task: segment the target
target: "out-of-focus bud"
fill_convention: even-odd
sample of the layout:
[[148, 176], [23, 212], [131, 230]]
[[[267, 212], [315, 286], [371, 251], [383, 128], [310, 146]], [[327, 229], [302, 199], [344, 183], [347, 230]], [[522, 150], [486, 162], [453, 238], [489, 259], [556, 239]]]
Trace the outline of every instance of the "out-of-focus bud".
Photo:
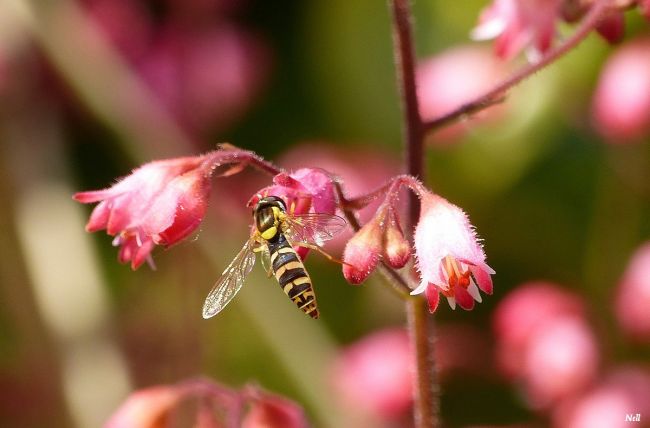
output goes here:
[[616, 50], [603, 68], [595, 93], [593, 103], [593, 115], [596, 127], [600, 133], [606, 137], [607, 141], [615, 143], [628, 143], [640, 140], [650, 132], [650, 72], [650, 38], [643, 38], [627, 43]]
[[510, 377], [518, 377], [524, 369], [525, 354], [530, 340], [534, 332], [542, 328], [548, 321], [561, 316], [584, 316], [583, 304], [578, 297], [564, 290], [555, 284], [544, 282], [531, 282], [520, 285], [500, 302], [493, 315], [493, 328], [497, 343], [497, 358], [502, 370]]
[[302, 408], [295, 403], [282, 397], [263, 393], [254, 400], [249, 411], [242, 421], [241, 428], [307, 428], [309, 425]]
[[439, 196], [429, 192], [420, 194], [421, 202], [420, 218], [415, 230], [415, 251], [421, 280], [420, 285], [411, 294], [425, 293], [432, 313], [438, 305], [438, 293], [443, 293], [453, 310], [457, 302], [463, 309], [470, 310], [474, 307], [474, 300], [481, 302], [479, 289], [488, 294], [492, 294], [492, 284], [491, 275], [495, 273], [485, 262], [485, 254], [473, 228], [463, 210]]
[[178, 403], [182, 399], [184, 391], [176, 387], [166, 386], [157, 386], [138, 391], [130, 395], [128, 398], [110, 418], [104, 427], [107, 428], [154, 428], [166, 426], [165, 422], [170, 412]]
[[625, 21], [623, 12], [617, 11], [613, 11], [601, 20], [596, 29], [600, 35], [612, 44], [618, 43], [622, 41], [625, 33]]
[[650, 341], [650, 243], [646, 243], [639, 248], [633, 256], [618, 286], [615, 308], [615, 312], [618, 320], [624, 332], [631, 337], [637, 340], [644, 341]]
[[576, 317], [565, 316], [550, 319], [538, 330], [531, 332], [531, 339], [524, 359], [525, 365], [522, 377], [527, 398], [534, 408], [546, 408], [560, 402], [568, 397], [574, 396], [587, 388], [596, 377], [599, 360], [598, 350], [595, 337], [590, 328], [582, 318]]
[[411, 247], [409, 242], [405, 239], [396, 214], [393, 209], [389, 209], [387, 214], [385, 228], [383, 258], [388, 265], [394, 268], [400, 268], [404, 267], [410, 258], [411, 252]]
[[639, 10], [646, 19], [650, 20], [650, 0], [639, 0], [638, 3]]
[[[418, 89], [418, 95], [422, 117], [426, 120], [432, 120], [457, 108], [488, 90], [506, 74], [506, 67], [503, 62], [496, 58], [485, 47], [471, 46], [463, 46], [448, 50], [419, 64], [417, 69]], [[494, 106], [482, 112], [473, 115], [465, 121], [451, 125], [435, 133], [432, 142], [441, 143], [449, 143], [461, 136], [469, 128], [479, 122], [487, 120], [493, 120], [502, 116], [504, 112], [504, 106]]]
[[382, 240], [383, 234], [382, 221], [383, 215], [377, 215], [372, 220], [367, 223], [350, 239], [346, 245], [343, 256], [343, 274], [347, 281], [354, 285], [359, 284], [366, 280], [369, 275], [375, 268], [379, 262], [382, 250]]
[[334, 362], [332, 372], [332, 379], [341, 402], [366, 413], [385, 419], [392, 419], [403, 415], [410, 407], [412, 403], [412, 375], [411, 366], [413, 354], [410, 348], [407, 332], [402, 329], [387, 329], [370, 335], [344, 349]]
[[496, 38], [495, 51], [498, 56], [507, 59], [512, 58], [522, 50], [526, 48], [529, 59], [536, 60], [551, 47], [556, 31], [556, 23], [559, 18], [562, 0], [493, 0], [493, 2], [482, 11], [479, 20], [479, 25], [472, 30], [471, 37], [476, 40], [486, 40]]
[[577, 399], [562, 404], [554, 413], [553, 418], [555, 422], [554, 426], [558, 428], [627, 428], [631, 426], [647, 426], [647, 416], [650, 412], [650, 373], [647, 368], [626, 367], [628, 368], [620, 368], [610, 375], [597, 387], [590, 392]]

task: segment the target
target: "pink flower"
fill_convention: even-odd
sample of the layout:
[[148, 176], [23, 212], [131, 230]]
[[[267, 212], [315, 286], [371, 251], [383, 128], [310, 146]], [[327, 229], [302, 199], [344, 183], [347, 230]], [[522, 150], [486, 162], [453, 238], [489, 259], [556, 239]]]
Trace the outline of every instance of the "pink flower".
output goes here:
[[617, 50], [606, 63], [601, 74], [595, 93], [593, 101], [593, 115], [596, 127], [600, 133], [606, 137], [609, 142], [618, 143], [627, 143], [642, 140], [650, 131], [650, 72], [650, 38], [644, 38], [627, 43]]
[[586, 322], [582, 303], [578, 297], [553, 284], [541, 282], [535, 282], [522, 285], [508, 295], [499, 305], [494, 315], [493, 323], [496, 339], [496, 355], [501, 369], [508, 377], [522, 384], [526, 397], [532, 407], [539, 408], [547, 408], [563, 400], [579, 394], [589, 386], [596, 376], [599, 360], [598, 346], [592, 330]]
[[[327, 171], [319, 168], [303, 168], [291, 173], [282, 172], [273, 178], [273, 185], [259, 190], [249, 201], [247, 206], [252, 207], [263, 197], [271, 195], [280, 197], [285, 201], [287, 208], [297, 214], [302, 214], [310, 212], [332, 214], [336, 213], [336, 196], [334, 190], [333, 179]], [[299, 247], [295, 250], [304, 259], [308, 253], [308, 248]]]
[[343, 260], [345, 263], [342, 268], [345, 279], [352, 284], [359, 284], [363, 282], [377, 266], [381, 258], [382, 247], [383, 245], [382, 238], [383, 234], [382, 221], [377, 216], [367, 223], [350, 239], [346, 245], [343, 256]]
[[624, 332], [635, 339], [640, 340], [650, 341], [650, 243], [646, 243], [639, 248], [631, 259], [625, 273], [618, 286], [617, 295], [615, 305], [615, 312], [618, 320]]
[[495, 48], [496, 54], [500, 57], [508, 59], [513, 57], [526, 47], [529, 59], [535, 61], [551, 47], [556, 31], [556, 22], [559, 18], [561, 0], [494, 0], [492, 4], [483, 10], [480, 17], [478, 26], [474, 28], [471, 35], [474, 40], [484, 40], [496, 38]]
[[[421, 115], [426, 120], [432, 120], [460, 106], [490, 89], [497, 81], [505, 75], [505, 65], [484, 48], [476, 46], [461, 46], [443, 52], [419, 64], [417, 69], [418, 93]], [[484, 120], [490, 119], [494, 120], [505, 113], [503, 106], [496, 106], [472, 116], [466, 121], [458, 123], [434, 133], [435, 141], [439, 143], [450, 142], [462, 135], [465, 130]]]
[[157, 386], [138, 391], [129, 396], [128, 398], [110, 418], [103, 427], [108, 428], [152, 428], [166, 426], [165, 422], [171, 412], [183, 397], [184, 391], [176, 387], [170, 386]]
[[532, 406], [536, 408], [545, 408], [560, 402], [568, 397], [574, 396], [586, 389], [596, 377], [599, 360], [598, 348], [592, 330], [582, 318], [575, 316], [563, 316], [549, 319], [540, 330], [531, 331], [531, 337], [524, 356], [524, 367], [521, 376], [527, 397]]
[[575, 316], [584, 317], [584, 309], [581, 300], [576, 296], [564, 290], [555, 284], [544, 282], [531, 282], [520, 285], [500, 302], [493, 316], [493, 328], [497, 341], [497, 358], [502, 370], [509, 376], [518, 378], [524, 369], [526, 353], [531, 339], [536, 331], [543, 329], [547, 322], [558, 317]]
[[[626, 367], [618, 369], [607, 377], [598, 387], [577, 399], [569, 401], [560, 406], [554, 415], [555, 422], [554, 426], [561, 428], [626, 428], [632, 426], [646, 426], [647, 416], [650, 412], [650, 373], [647, 368]], [[625, 420], [628, 415], [634, 418], [641, 417], [635, 420]]]
[[412, 377], [411, 366], [412, 354], [407, 333], [402, 329], [387, 329], [369, 335], [343, 350], [334, 362], [332, 370], [332, 379], [341, 402], [362, 410], [367, 414], [390, 419], [398, 417], [410, 408], [412, 401]]
[[418, 269], [420, 273], [421, 283], [411, 294], [425, 293], [431, 313], [436, 310], [441, 292], [447, 299], [453, 310], [457, 302], [463, 309], [470, 310], [474, 307], [474, 300], [481, 302], [480, 289], [488, 294], [492, 294], [492, 280], [490, 276], [495, 273], [485, 262], [485, 255], [474, 230], [466, 215], [461, 209], [442, 198], [429, 192], [421, 193], [421, 206], [420, 219], [415, 230], [414, 242]]
[[100, 202], [93, 211], [86, 226], [87, 231], [92, 232], [105, 229], [109, 235], [115, 236], [114, 245], [120, 246], [119, 260], [124, 263], [130, 261], [133, 269], [137, 269], [145, 260], [151, 261], [150, 254], [156, 244], [168, 247], [190, 235], [197, 227], [202, 220], [207, 206], [213, 162], [209, 155], [150, 162], [140, 167], [111, 187], [103, 190], [82, 192], [75, 194], [74, 199], [83, 203]]
[[253, 400], [251, 408], [242, 421], [241, 428], [307, 428], [309, 425], [302, 408], [295, 403], [282, 397], [268, 394], [259, 394], [258, 398]]

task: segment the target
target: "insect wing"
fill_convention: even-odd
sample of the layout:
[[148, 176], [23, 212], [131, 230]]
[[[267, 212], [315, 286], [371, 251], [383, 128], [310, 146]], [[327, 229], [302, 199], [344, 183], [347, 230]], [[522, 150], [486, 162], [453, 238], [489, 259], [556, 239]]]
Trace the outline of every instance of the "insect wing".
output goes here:
[[253, 251], [253, 241], [249, 239], [231, 263], [224, 271], [207, 296], [203, 308], [203, 318], [207, 319], [217, 314], [231, 301], [241, 288], [247, 275], [250, 273], [254, 265], [256, 257]]
[[286, 221], [288, 225], [284, 232], [290, 241], [308, 243], [322, 246], [324, 242], [331, 239], [345, 228], [347, 223], [342, 217], [323, 213], [308, 213], [286, 217]]

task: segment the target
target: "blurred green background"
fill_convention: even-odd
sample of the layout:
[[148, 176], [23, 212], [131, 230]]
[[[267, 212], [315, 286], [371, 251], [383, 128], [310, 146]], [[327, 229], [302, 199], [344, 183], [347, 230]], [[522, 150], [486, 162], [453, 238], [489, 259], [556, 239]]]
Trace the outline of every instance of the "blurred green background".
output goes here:
[[[269, 182], [257, 172], [214, 181], [211, 208], [196, 239], [153, 254], [158, 268], [134, 271], [117, 263], [110, 236], [83, 232], [90, 208], [71, 201], [73, 192], [106, 187], [138, 165], [152, 159], [201, 153], [226, 140], [283, 165], [283, 156], [308, 142], [337, 153], [343, 166], [347, 156], [382, 158], [386, 173], [401, 170], [400, 114], [393, 64], [389, 16], [385, 3], [366, 0], [211, 2], [149, 1], [120, 3], [146, 17], [147, 35], [132, 34], [141, 22], [115, 12], [95, 15], [97, 2], [7, 0], [0, 7], [0, 185], [2, 237], [0, 241], [0, 426], [98, 426], [132, 390], [155, 384], [172, 383], [201, 373], [236, 388], [250, 381], [302, 403], [316, 426], [354, 426], [355, 409], [337, 402], [328, 382], [328, 366], [340, 347], [382, 327], [405, 324], [402, 304], [376, 275], [359, 288], [346, 284], [338, 267], [317, 256], [307, 260], [323, 317], [317, 323], [304, 317], [257, 267], [237, 299], [218, 317], [204, 322], [200, 311], [206, 293], [246, 238], [250, 212], [244, 205], [253, 191]], [[470, 323], [491, 342], [490, 317], [500, 298], [523, 281], [546, 278], [583, 294], [594, 316], [606, 360], [647, 360], [650, 350], [629, 345], [619, 338], [611, 307], [612, 291], [634, 249], [650, 236], [650, 147], [646, 144], [615, 146], [604, 143], [590, 127], [589, 106], [600, 67], [613, 48], [593, 35], [576, 52], [512, 90], [504, 116], [487, 124], [470, 125], [459, 141], [427, 149], [428, 186], [466, 210], [484, 242], [489, 264], [496, 270], [495, 293], [469, 313], [442, 305], [436, 314], [438, 324]], [[200, 124], [183, 122], [184, 102], [160, 102], [172, 85], [184, 78], [182, 67], [166, 76], [165, 55], [147, 64], [147, 52], [174, 39], [222, 28], [253, 38], [258, 53], [238, 66], [256, 74], [246, 85], [255, 87], [222, 104], [214, 90], [215, 104]], [[516, 390], [490, 370], [485, 373], [454, 372], [442, 378], [442, 416], [449, 426], [513, 423], [540, 419], [526, 407]], [[428, 0], [415, 2], [417, 54], [423, 59], [465, 43], [484, 2]], [[628, 34], [646, 31], [636, 16], [628, 16]], [[114, 25], [127, 41], [107, 37], [103, 25]], [[308, 149], [299, 160], [306, 166], [320, 166], [318, 156], [310, 158]], [[368, 190], [390, 177], [379, 169]], [[157, 86], [147, 81], [161, 76], [166, 83]], [[217, 63], [213, 79], [224, 79]]]

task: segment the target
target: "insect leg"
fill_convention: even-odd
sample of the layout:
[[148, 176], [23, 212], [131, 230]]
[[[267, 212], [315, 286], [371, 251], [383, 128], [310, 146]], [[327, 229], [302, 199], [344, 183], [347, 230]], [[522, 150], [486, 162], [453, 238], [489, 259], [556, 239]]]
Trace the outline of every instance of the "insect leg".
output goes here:
[[308, 248], [312, 249], [317, 251], [327, 258], [329, 260], [336, 263], [344, 265], [353, 266], [332, 256], [326, 252], [320, 247], [316, 245], [308, 243], [302, 242], [293, 242], [292, 245]]

